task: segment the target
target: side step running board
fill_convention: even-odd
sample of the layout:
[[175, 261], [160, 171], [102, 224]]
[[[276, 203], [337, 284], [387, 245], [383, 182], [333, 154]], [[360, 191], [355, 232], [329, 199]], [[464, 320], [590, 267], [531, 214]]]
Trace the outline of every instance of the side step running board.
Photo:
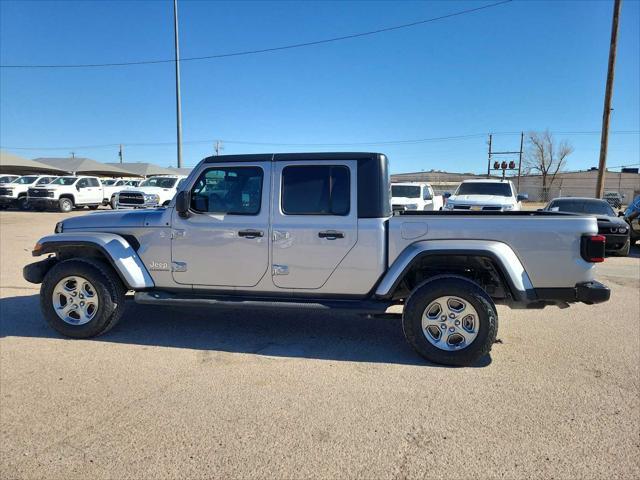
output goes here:
[[135, 302], [141, 304], [176, 306], [196, 306], [238, 308], [269, 309], [326, 310], [349, 312], [357, 314], [376, 315], [384, 314], [391, 303], [386, 301], [358, 300], [326, 300], [320, 299], [316, 300], [298, 299], [238, 297], [234, 296], [204, 296], [193, 294], [176, 294], [160, 291], [144, 291], [135, 293]]

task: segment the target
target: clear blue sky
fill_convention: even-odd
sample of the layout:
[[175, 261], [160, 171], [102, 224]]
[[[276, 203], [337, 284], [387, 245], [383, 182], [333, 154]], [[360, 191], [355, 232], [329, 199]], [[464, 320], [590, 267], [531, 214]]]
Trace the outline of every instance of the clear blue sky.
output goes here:
[[[613, 1], [516, 1], [497, 7], [412, 28], [328, 44], [264, 54], [182, 63], [183, 141], [212, 141], [184, 145], [184, 162], [189, 166], [212, 153], [214, 139], [226, 140], [224, 153], [335, 150], [381, 151], [390, 155], [392, 172], [444, 169], [451, 171], [483, 171], [486, 164], [486, 137], [392, 145], [326, 146], [277, 146], [240, 144], [231, 141], [302, 144], [380, 142], [550, 128], [557, 133], [600, 130]], [[172, 64], [86, 69], [1, 69], [0, 145], [24, 157], [69, 156], [68, 148], [19, 150], [14, 147], [60, 147], [125, 143], [125, 161], [149, 161], [164, 165], [176, 164], [175, 146], [136, 146], [127, 144], [175, 141], [174, 69]], [[1, 64], [99, 63], [173, 58], [172, 1], [71, 2], [1, 1], [0, 46]], [[349, 34], [429, 18], [493, 2], [450, 1], [430, 2], [212, 2], [180, 0], [181, 55], [187, 57], [270, 47]], [[640, 2], [625, 0], [622, 9], [612, 120], [613, 131], [640, 131]], [[600, 135], [563, 134], [577, 148], [568, 161], [572, 170], [597, 165]], [[640, 162], [638, 133], [611, 135], [609, 166]], [[76, 155], [117, 162], [117, 147], [75, 148]], [[496, 135], [495, 148], [517, 150], [518, 135]]]

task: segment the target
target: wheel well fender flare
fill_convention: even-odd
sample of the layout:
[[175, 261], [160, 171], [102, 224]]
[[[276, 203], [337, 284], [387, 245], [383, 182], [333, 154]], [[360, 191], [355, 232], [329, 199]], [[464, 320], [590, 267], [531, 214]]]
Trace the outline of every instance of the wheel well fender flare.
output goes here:
[[154, 284], [152, 277], [136, 251], [126, 239], [119, 235], [99, 232], [63, 233], [43, 237], [37, 243], [32, 255], [38, 256], [48, 253], [54, 253], [58, 254], [70, 249], [92, 249], [98, 251], [101, 255], [114, 269], [128, 288], [134, 290], [153, 288]]
[[59, 200], [62, 199], [66, 198], [70, 200], [75, 204], [75, 198], [73, 194], [69, 193], [64, 193], [59, 196]]
[[389, 298], [409, 271], [422, 259], [429, 256], [466, 255], [486, 257], [492, 260], [499, 272], [503, 277], [511, 293], [517, 301], [535, 298], [535, 291], [531, 281], [524, 267], [515, 253], [508, 244], [496, 241], [470, 240], [426, 240], [412, 243], [397, 257], [377, 286], [375, 293], [377, 297]]

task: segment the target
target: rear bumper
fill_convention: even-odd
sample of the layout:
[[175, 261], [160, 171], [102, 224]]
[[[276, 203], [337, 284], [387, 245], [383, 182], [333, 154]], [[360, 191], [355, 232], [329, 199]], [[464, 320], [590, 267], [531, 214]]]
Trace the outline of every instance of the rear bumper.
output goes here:
[[572, 303], [579, 302], [587, 304], [594, 304], [606, 302], [610, 299], [610, 289], [601, 283], [596, 281], [584, 282], [576, 284], [574, 288], [550, 288], [536, 289], [536, 294], [538, 298], [538, 302], [553, 303]]

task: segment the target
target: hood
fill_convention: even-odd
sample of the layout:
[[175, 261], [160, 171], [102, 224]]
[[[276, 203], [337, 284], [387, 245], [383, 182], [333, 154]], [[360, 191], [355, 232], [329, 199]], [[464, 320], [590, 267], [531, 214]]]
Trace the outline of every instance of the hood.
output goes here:
[[148, 223], [147, 217], [156, 211], [142, 210], [117, 210], [115, 211], [97, 211], [81, 216], [68, 218], [63, 221], [63, 231], [88, 229], [86, 230], [120, 227], [141, 227]]
[[618, 227], [623, 226], [628, 227], [628, 223], [621, 217], [616, 217], [604, 216], [596, 216], [598, 224], [602, 226], [616, 226]]
[[124, 189], [120, 192], [141, 192], [147, 194], [160, 194], [163, 192], [170, 192], [173, 190], [170, 188], [164, 188], [153, 186], [145, 186], [143, 187], [132, 187]]
[[403, 205], [413, 204], [417, 204], [421, 201], [419, 197], [414, 198], [402, 197], [392, 197], [391, 200], [392, 204]]
[[494, 206], [503, 205], [510, 205], [514, 203], [510, 197], [487, 195], [458, 195], [456, 196], [451, 196], [447, 201], [447, 203], [470, 205]]

